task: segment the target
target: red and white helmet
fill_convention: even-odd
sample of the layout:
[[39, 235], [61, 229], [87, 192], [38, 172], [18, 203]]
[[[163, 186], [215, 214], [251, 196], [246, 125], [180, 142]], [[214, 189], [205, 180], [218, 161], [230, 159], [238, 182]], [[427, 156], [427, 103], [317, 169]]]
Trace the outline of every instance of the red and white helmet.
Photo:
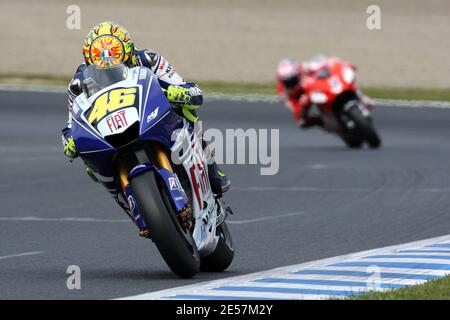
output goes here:
[[297, 62], [292, 59], [282, 59], [279, 63], [277, 69], [277, 75], [278, 79], [282, 82], [285, 88], [288, 89], [292, 88], [298, 85], [301, 72], [301, 67]]

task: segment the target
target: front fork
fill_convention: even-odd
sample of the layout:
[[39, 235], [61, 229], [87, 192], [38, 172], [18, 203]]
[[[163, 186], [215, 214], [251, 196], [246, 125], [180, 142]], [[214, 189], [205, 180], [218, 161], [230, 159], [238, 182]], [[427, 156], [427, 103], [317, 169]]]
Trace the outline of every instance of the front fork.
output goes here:
[[134, 218], [134, 221], [138, 228], [142, 231], [141, 233], [145, 232], [144, 230], [148, 229], [141, 215], [140, 210], [135, 201], [135, 197], [128, 179], [128, 172], [122, 160], [119, 163], [119, 172], [120, 184], [128, 204], [128, 206]]
[[[127, 200], [130, 209], [133, 215], [135, 223], [141, 231], [141, 232], [149, 229], [142, 217], [139, 207], [136, 203], [134, 194], [130, 184], [129, 179], [143, 172], [150, 170], [154, 170], [160, 176], [161, 180], [165, 183], [166, 187], [169, 192], [173, 206], [185, 226], [186, 227], [191, 228], [191, 216], [190, 207], [188, 203], [187, 197], [174, 171], [166, 153], [162, 147], [156, 143], [152, 143], [151, 146], [152, 152], [156, 166], [149, 163], [149, 159], [142, 159], [142, 154], [137, 156], [141, 163], [136, 166], [130, 171], [127, 170], [123, 161], [119, 161], [119, 177], [122, 190]], [[144, 152], [142, 150], [137, 152]]]

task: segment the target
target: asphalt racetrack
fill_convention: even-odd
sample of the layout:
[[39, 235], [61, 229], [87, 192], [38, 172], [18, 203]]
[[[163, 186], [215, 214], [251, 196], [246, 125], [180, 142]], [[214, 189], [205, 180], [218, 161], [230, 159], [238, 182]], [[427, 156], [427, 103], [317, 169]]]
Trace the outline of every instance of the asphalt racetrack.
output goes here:
[[[380, 150], [348, 150], [338, 138], [315, 129], [301, 131], [294, 124], [289, 112], [279, 104], [214, 101], [204, 106], [201, 113], [205, 128], [280, 128], [280, 170], [276, 176], [261, 176], [259, 165], [227, 165], [223, 167], [234, 184], [226, 196], [236, 215], [229, 217], [229, 225], [236, 247], [235, 261], [225, 273], [201, 273], [189, 280], [179, 279], [169, 270], [151, 241], [139, 237], [136, 228], [115, 204], [104, 189], [90, 180], [84, 172], [82, 161], [68, 162], [61, 151], [60, 130], [66, 122], [66, 95], [59, 93], [0, 91], [0, 299], [107, 299], [127, 296], [280, 267], [338, 255], [450, 234], [449, 208], [450, 204], [450, 110], [433, 108], [378, 107], [373, 113], [375, 123], [384, 141]], [[69, 290], [66, 285], [69, 265], [78, 265], [81, 270], [81, 290]]]

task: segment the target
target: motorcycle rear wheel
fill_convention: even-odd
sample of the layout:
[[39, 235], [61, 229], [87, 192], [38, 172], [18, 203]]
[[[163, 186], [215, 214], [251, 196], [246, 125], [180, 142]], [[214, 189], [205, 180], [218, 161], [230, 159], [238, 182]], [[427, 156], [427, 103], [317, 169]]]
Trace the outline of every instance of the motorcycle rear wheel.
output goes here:
[[231, 264], [233, 260], [234, 256], [234, 248], [232, 239], [229, 231], [224, 221], [217, 228], [217, 235], [219, 236], [219, 240], [216, 248], [213, 253], [201, 259], [200, 267], [202, 271], [211, 272], [219, 272], [223, 271], [228, 268]]

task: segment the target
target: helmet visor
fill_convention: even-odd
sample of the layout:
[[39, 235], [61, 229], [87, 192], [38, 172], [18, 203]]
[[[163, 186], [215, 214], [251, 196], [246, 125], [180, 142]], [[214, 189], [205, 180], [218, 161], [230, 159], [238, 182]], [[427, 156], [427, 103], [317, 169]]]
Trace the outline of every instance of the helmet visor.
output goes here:
[[282, 82], [283, 84], [286, 89], [291, 89], [298, 85], [299, 81], [298, 76], [294, 75], [296, 76], [289, 77], [291, 78], [283, 79]]

